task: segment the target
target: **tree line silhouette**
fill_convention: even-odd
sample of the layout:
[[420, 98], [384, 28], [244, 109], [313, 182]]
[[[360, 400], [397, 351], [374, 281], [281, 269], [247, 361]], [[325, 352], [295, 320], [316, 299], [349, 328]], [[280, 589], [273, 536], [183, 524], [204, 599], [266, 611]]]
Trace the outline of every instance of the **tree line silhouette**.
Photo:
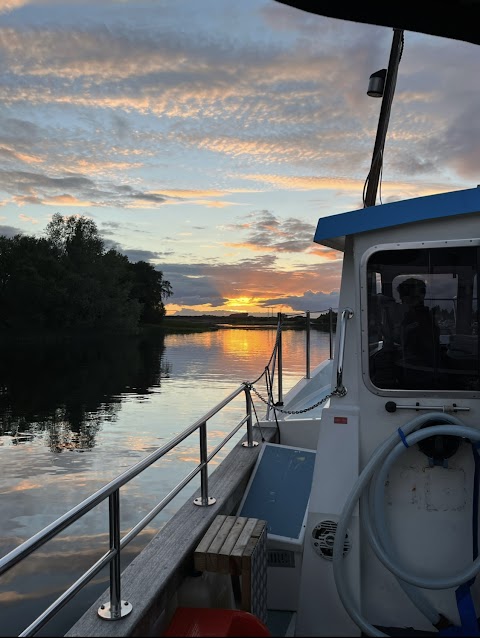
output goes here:
[[120, 332], [135, 332], [141, 323], [159, 324], [165, 315], [164, 300], [173, 294], [171, 285], [154, 266], [144, 261], [133, 263], [124, 255], [113, 249], [107, 250], [95, 223], [84, 216], [63, 216], [57, 212], [46, 228], [46, 236], [41, 238], [20, 234], [10, 238], [0, 235], [0, 331], [20, 330], [58, 330], [70, 332], [101, 330]]

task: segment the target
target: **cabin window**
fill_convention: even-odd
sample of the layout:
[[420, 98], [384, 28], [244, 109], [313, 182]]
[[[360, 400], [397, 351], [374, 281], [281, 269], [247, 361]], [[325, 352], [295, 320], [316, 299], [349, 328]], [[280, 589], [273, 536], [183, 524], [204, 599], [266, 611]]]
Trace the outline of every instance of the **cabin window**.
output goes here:
[[474, 392], [480, 390], [480, 358], [478, 333], [479, 317], [478, 299], [480, 248], [472, 245], [460, 246], [453, 244], [449, 247], [381, 250], [370, 255], [367, 261], [367, 273], [368, 370], [371, 383], [377, 388], [388, 390], [453, 390]]

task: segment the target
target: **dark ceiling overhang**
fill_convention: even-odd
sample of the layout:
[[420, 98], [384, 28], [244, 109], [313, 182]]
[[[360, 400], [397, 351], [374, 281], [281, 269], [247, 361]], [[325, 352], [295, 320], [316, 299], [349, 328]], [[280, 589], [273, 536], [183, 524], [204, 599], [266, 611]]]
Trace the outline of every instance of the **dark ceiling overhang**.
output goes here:
[[388, 27], [423, 33], [472, 43], [480, 45], [480, 0], [401, 0], [389, 0], [275, 0], [304, 11], [332, 18]]

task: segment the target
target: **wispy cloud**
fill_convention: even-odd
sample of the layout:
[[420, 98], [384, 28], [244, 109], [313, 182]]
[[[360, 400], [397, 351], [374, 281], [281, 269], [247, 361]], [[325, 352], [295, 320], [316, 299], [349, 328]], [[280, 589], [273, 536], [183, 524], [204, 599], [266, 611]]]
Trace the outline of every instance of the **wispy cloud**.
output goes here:
[[245, 240], [238, 242], [225, 242], [226, 246], [248, 248], [255, 251], [282, 252], [304, 252], [310, 247], [315, 230], [315, 225], [293, 218], [281, 220], [270, 211], [263, 210], [253, 212], [246, 216], [244, 223], [229, 225], [226, 229], [242, 232], [247, 231]]
[[[339, 193], [361, 193], [364, 185], [364, 180], [341, 178], [331, 178], [311, 176], [287, 176], [268, 174], [244, 174], [243, 178], [264, 183], [287, 190], [295, 190], [302, 191], [327, 190]], [[435, 183], [407, 181], [399, 182], [387, 180], [382, 180], [381, 188], [385, 196], [396, 195], [400, 197], [410, 198], [450, 191], [461, 187], [457, 184]]]
[[18, 217], [24, 222], [32, 224], [38, 224], [38, 220], [36, 219], [23, 214], [20, 214]]

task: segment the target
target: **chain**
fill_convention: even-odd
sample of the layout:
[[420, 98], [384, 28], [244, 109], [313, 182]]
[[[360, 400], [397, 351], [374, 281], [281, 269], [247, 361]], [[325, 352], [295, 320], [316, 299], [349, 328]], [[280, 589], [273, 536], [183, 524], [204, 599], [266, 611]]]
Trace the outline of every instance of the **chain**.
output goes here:
[[[339, 389], [337, 388], [324, 397], [319, 401], [313, 405], [307, 408], [300, 410], [294, 411], [284, 410], [274, 405], [272, 406], [275, 410], [285, 414], [300, 414], [305, 413], [312, 410], [326, 402], [329, 399], [334, 396], [338, 396], [341, 397], [345, 396], [346, 392], [345, 388]], [[268, 406], [270, 402], [260, 395], [260, 394], [252, 384], [247, 382], [244, 382], [245, 387], [250, 390], [254, 392], [258, 398]]]

